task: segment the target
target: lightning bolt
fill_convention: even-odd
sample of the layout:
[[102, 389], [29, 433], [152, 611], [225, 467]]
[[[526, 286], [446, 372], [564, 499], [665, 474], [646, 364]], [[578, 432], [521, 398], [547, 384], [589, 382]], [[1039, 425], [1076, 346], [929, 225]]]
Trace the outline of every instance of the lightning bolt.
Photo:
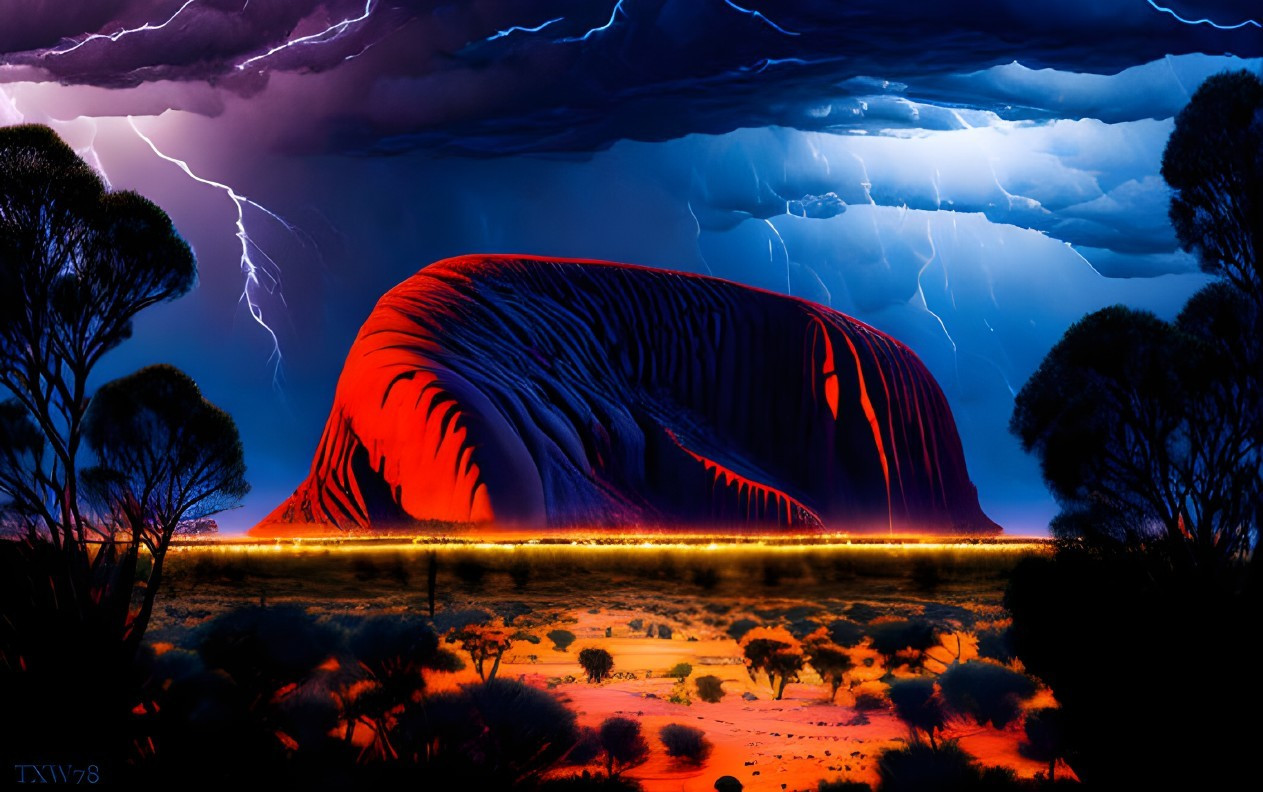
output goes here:
[[1257, 28], [1263, 28], [1263, 24], [1251, 18], [1246, 19], [1234, 24], [1224, 24], [1218, 23], [1208, 18], [1194, 19], [1185, 18], [1171, 8], [1165, 7], [1152, 0], [1147, 0], [1148, 4], [1156, 10], [1169, 15], [1183, 24], [1196, 26], [1205, 24], [1220, 30], [1235, 30], [1250, 26]]
[[287, 41], [275, 46], [261, 54], [249, 58], [236, 66], [236, 70], [244, 70], [252, 64], [266, 59], [284, 50], [296, 46], [327, 43], [335, 40], [352, 27], [368, 19], [374, 7], [375, 0], [366, 0], [363, 12], [357, 17], [347, 18], [331, 25], [319, 32]]
[[515, 33], [537, 33], [554, 24], [564, 20], [564, 17], [558, 17], [546, 21], [534, 27], [518, 26], [514, 26], [499, 31], [493, 35], [484, 39], [484, 42], [489, 42], [508, 37]]
[[83, 117], [83, 120], [87, 122], [91, 131], [91, 136], [87, 145], [80, 149], [76, 150], [77, 154], [91, 165], [101, 177], [108, 189], [113, 190], [113, 186], [95, 149], [95, 143], [98, 129], [95, 118]]
[[570, 43], [584, 41], [588, 40], [592, 36], [610, 29], [615, 23], [620, 13], [625, 14], [623, 10], [623, 4], [624, 0], [617, 0], [609, 19], [604, 25], [591, 29], [579, 37], [571, 37], [559, 39], [557, 43]]
[[740, 13], [750, 16], [762, 22], [776, 31], [787, 36], [800, 36], [801, 33], [785, 29], [773, 21], [757, 10], [745, 8], [737, 4], [731, 0], [723, 0], [726, 5]]
[[111, 34], [91, 34], [73, 45], [61, 50], [51, 50], [45, 55], [65, 55], [78, 49], [91, 41], [100, 40], [108, 40], [112, 42], [116, 42], [125, 37], [135, 34], [163, 29], [169, 25], [177, 18], [190, 6], [194, 4], [197, 0], [186, 0], [169, 18], [158, 24], [148, 23], [136, 28], [129, 29], [125, 28]]
[[[779, 231], [769, 218], [762, 220], [769, 228], [781, 245], [784, 257], [786, 281], [786, 294], [792, 297], [792, 291], [790, 277], [790, 261], [786, 244]], [[771, 264], [773, 260], [773, 251], [771, 238], [770, 236], [768, 241], [769, 253], [769, 263]]]
[[[128, 116], [128, 123], [139, 138], [146, 143], [156, 156], [177, 166], [192, 180], [221, 191], [231, 200], [236, 211], [236, 234], [241, 246], [240, 267], [245, 279], [240, 301], [245, 304], [252, 318], [264, 330], [271, 342], [272, 349], [267, 362], [273, 363], [273, 386], [280, 390], [282, 355], [278, 336], [265, 319], [263, 310], [256, 299], [260, 288], [285, 300], [279, 291], [281, 286], [279, 265], [249, 237], [245, 222], [246, 208], [254, 208], [292, 232], [296, 230], [281, 217], [255, 201], [237, 192], [229, 185], [202, 177], [193, 172], [186, 162], [166, 154], [138, 127], [133, 117]], [[255, 254], [261, 257], [262, 266], [255, 261]]]
[[708, 275], [714, 276], [713, 271], [701, 250], [701, 237], [702, 229], [698, 218], [691, 204], [691, 201], [687, 201], [687, 207], [696, 228], [695, 241], [699, 257], [706, 269]]

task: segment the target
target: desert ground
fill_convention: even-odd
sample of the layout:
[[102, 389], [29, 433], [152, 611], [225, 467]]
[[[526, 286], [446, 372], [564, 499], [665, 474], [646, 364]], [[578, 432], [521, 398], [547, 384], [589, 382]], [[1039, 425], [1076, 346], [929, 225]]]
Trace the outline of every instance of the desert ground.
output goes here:
[[[1024, 554], [1048, 552], [1039, 542], [1007, 542], [791, 545], [787, 544], [547, 544], [321, 543], [281, 540], [267, 543], [185, 545], [176, 549], [150, 638], [157, 646], [182, 645], [204, 621], [241, 604], [297, 604], [316, 614], [429, 613], [427, 574], [432, 558], [436, 569], [434, 626], [441, 632], [470, 622], [498, 620], [515, 633], [497, 675], [554, 691], [590, 727], [615, 714], [640, 720], [653, 751], [648, 762], [625, 772], [649, 790], [710, 791], [719, 775], [736, 775], [750, 792], [814, 789], [822, 778], [875, 782], [875, 756], [910, 738], [908, 729], [881, 700], [882, 678], [931, 673], [979, 655], [979, 635], [993, 634], [1007, 624], [1002, 599], [1009, 570]], [[863, 641], [851, 651], [856, 664], [836, 696], [809, 666], [777, 701], [765, 677], [750, 678], [738, 640], [744, 627], [781, 626], [800, 636], [839, 620], [872, 626], [895, 618], [931, 622], [939, 633], [937, 645], [915, 657], [903, 656], [888, 663]], [[1001, 730], [955, 719], [944, 733], [986, 764], [1009, 766], [1028, 778], [1047, 766], [1020, 755], [1021, 724]], [[694, 766], [669, 758], [655, 735], [668, 722], [701, 728], [715, 748], [703, 766]], [[613, 679], [589, 684], [576, 657], [586, 647], [604, 647], [614, 658]], [[722, 679], [723, 698], [713, 704], [699, 698], [694, 680], [707, 674]], [[430, 691], [478, 680], [469, 665], [463, 671], [431, 675]], [[573, 642], [561, 648], [547, 635], [557, 629], [573, 634]], [[684, 681], [666, 675], [679, 662], [693, 667]], [[1041, 691], [1026, 706], [1047, 706], [1050, 697]]]

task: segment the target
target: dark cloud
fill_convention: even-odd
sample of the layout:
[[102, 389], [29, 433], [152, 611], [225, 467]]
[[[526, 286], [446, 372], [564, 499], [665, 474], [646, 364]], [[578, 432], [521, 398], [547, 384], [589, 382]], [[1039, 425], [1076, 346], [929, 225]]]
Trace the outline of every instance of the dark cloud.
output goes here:
[[[1231, 30], [1183, 23], [1140, 0], [1126, 3], [1066, 0], [1053, 7], [1023, 0], [964, 3], [906, 0], [893, 9], [889, 0], [767, 2], [763, 0], [612, 0], [601, 4], [576, 0], [486, 0], [476, 4], [410, 0], [191, 0], [123, 0], [94, 4], [92, 13], [55, 14], [61, 4], [39, 3], [34, 14], [18, 13], [16, 0], [0, 1], [5, 62], [43, 70], [53, 80], [104, 86], [132, 86], [163, 81], [208, 81], [240, 94], [254, 93], [283, 73], [324, 73], [292, 100], [311, 116], [290, 144], [384, 154], [421, 146], [498, 155], [519, 151], [591, 151], [620, 139], [665, 140], [691, 132], [715, 133], [766, 123], [825, 130], [848, 122], [844, 114], [819, 114], [819, 101], [894, 92], [932, 101], [949, 95], [958, 105], [996, 109], [1016, 116], [1049, 117], [1065, 108], [1025, 104], [1028, 94], [1007, 84], [960, 83], [961, 76], [1017, 60], [1027, 67], [1110, 73], [1170, 54], [1231, 51], [1244, 57], [1263, 53], [1263, 34], [1254, 26]], [[1170, 6], [1187, 19], [1213, 14], [1230, 21], [1246, 18], [1243, 4], [1223, 0], [1191, 10], [1187, 3]], [[1086, 109], [1114, 118], [1139, 109], [1110, 102]], [[163, 27], [117, 37], [84, 39], [166, 22]]]

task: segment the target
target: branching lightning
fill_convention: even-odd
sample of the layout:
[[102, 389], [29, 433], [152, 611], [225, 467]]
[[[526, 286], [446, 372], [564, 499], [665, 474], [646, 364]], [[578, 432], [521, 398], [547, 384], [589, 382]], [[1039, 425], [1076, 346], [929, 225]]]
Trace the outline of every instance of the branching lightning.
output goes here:
[[158, 24], [148, 23], [136, 28], [129, 29], [125, 28], [111, 34], [90, 34], [78, 42], [64, 49], [47, 51], [46, 55], [64, 55], [80, 48], [91, 41], [106, 39], [112, 42], [116, 42], [122, 38], [135, 34], [163, 29], [173, 22], [189, 7], [194, 4], [197, 0], [186, 0], [169, 18]]
[[1188, 25], [1207, 25], [1220, 30], [1235, 30], [1250, 26], [1257, 28], [1263, 28], [1263, 24], [1256, 20], [1251, 18], [1232, 24], [1222, 24], [1208, 18], [1194, 19], [1185, 18], [1171, 8], [1165, 7], [1152, 0], [1147, 0], [1148, 4], [1157, 11], [1167, 14], [1182, 23]]
[[801, 33], [786, 29], [774, 22], [758, 10], [745, 8], [737, 4], [731, 0], [723, 0], [726, 5], [740, 13], [750, 16], [762, 22], [776, 31], [787, 36], [800, 36]]
[[[782, 236], [770, 219], [764, 219], [763, 221], [768, 227], [779, 242], [783, 252], [784, 258], [786, 281], [786, 294], [792, 296], [790, 261], [787, 246]], [[774, 261], [773, 256], [773, 248], [770, 236], [768, 242], [770, 264]]]
[[[250, 238], [245, 222], [246, 208], [254, 208], [292, 232], [294, 228], [277, 214], [225, 184], [196, 175], [186, 162], [166, 154], [138, 127], [133, 117], [128, 116], [128, 123], [139, 138], [145, 142], [156, 156], [177, 166], [192, 180], [221, 191], [231, 200], [236, 211], [236, 234], [241, 246], [240, 267], [245, 279], [240, 301], [245, 304], [252, 318], [268, 334], [272, 347], [268, 361], [273, 364], [273, 385], [279, 390], [281, 382], [282, 352], [277, 334], [265, 319], [263, 310], [257, 300], [258, 291], [262, 288], [271, 294], [275, 294], [284, 302], [279, 290], [281, 286], [279, 265]], [[256, 262], [256, 254], [261, 260]]]
[[366, 0], [363, 12], [359, 16], [345, 19], [331, 25], [319, 32], [283, 42], [260, 54], [247, 59], [236, 66], [236, 70], [243, 70], [255, 63], [266, 59], [284, 50], [297, 46], [328, 43], [335, 40], [354, 26], [368, 19], [371, 15], [375, 4], [375, 0]]

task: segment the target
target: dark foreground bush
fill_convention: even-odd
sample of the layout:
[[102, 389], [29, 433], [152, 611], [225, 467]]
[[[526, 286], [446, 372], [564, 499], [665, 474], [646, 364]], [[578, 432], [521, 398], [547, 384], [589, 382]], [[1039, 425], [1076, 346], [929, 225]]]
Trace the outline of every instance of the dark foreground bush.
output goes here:
[[668, 724], [660, 729], [659, 738], [666, 749], [668, 755], [684, 762], [700, 766], [709, 756], [713, 749], [712, 743], [704, 737], [705, 733], [701, 729], [679, 724]]
[[879, 759], [877, 769], [880, 780], [878, 791], [883, 792], [1005, 792], [1022, 789], [1011, 770], [1004, 768], [981, 768], [972, 757], [952, 741], [945, 741], [936, 748], [924, 743], [913, 743], [902, 749], [885, 752]]
[[706, 676], [697, 677], [694, 681], [697, 688], [698, 696], [702, 701], [709, 703], [717, 703], [724, 697], [725, 693], [722, 686], [722, 681], [719, 677], [712, 675], [704, 675]]

